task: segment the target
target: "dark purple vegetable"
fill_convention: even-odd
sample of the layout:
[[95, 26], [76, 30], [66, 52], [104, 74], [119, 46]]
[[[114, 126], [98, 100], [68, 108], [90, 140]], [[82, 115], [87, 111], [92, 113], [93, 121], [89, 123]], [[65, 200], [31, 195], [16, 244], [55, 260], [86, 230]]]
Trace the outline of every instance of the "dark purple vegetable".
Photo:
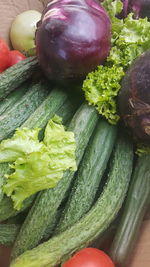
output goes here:
[[127, 14], [131, 12], [134, 13], [135, 20], [136, 19], [143, 18], [147, 17], [149, 21], [150, 19], [150, 0], [122, 0], [123, 4], [123, 10], [119, 17], [121, 18], [125, 18], [127, 15]]
[[36, 34], [36, 39], [37, 55], [41, 66], [48, 78], [59, 81], [67, 79], [83, 79], [87, 73], [93, 70], [106, 59], [110, 49], [111, 29], [111, 25], [110, 20], [103, 7], [95, 0], [54, 0], [49, 2], [46, 8], [44, 9], [40, 23], [38, 23], [38, 28]]
[[131, 0], [122, 0], [123, 4], [123, 9], [121, 13], [118, 17], [120, 18], [124, 18], [128, 15], [129, 11], [128, 13], [129, 9], [129, 1]]
[[130, 129], [134, 139], [137, 141], [150, 145], [150, 50], [149, 50], [143, 54], [135, 60], [127, 72], [122, 82], [122, 87], [119, 96], [118, 103], [120, 115], [124, 122], [126, 126]]
[[141, 17], [142, 18], [148, 17], [149, 21], [150, 19], [150, 0], [129, 0], [129, 11], [134, 13], [135, 14], [135, 18], [137, 19]]

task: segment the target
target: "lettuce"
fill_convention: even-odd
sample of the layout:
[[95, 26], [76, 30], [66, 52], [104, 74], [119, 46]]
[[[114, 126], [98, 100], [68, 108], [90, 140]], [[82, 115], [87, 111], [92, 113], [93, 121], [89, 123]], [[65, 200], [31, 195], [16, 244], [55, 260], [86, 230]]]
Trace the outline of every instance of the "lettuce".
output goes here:
[[116, 15], [120, 14], [123, 8], [123, 3], [119, 0], [111, 1], [113, 0], [105, 0], [100, 4], [102, 4], [105, 9], [106, 9], [108, 14], [109, 14], [109, 17], [113, 20]]
[[89, 73], [83, 83], [82, 89], [83, 89], [86, 99], [90, 105], [94, 105], [100, 114], [104, 116], [111, 124], [115, 124], [119, 121], [119, 116], [117, 110], [117, 96], [121, 87], [121, 80], [125, 74], [126, 70], [133, 61], [136, 58], [148, 49], [150, 48], [150, 23], [147, 18], [135, 20], [133, 17], [133, 14], [129, 14], [125, 20], [121, 20], [114, 16], [121, 12], [122, 5], [120, 0], [111, 1], [113, 0], [106, 0], [102, 3], [109, 13], [112, 23], [112, 47], [109, 55], [104, 65], [98, 67], [96, 71]]
[[135, 152], [139, 157], [145, 155], [150, 155], [150, 146], [140, 143], [138, 143], [136, 148], [136, 152]]
[[49, 121], [46, 127], [43, 141], [40, 142], [38, 139], [40, 129], [35, 129], [31, 130], [26, 128], [21, 129], [17, 129], [13, 137], [9, 139], [2, 141], [0, 145], [0, 162], [13, 162], [10, 166], [13, 171], [11, 174], [5, 175], [6, 179], [6, 182], [3, 186], [3, 192], [12, 198], [14, 204], [14, 208], [18, 210], [21, 208], [24, 200], [35, 193], [44, 189], [55, 187], [63, 175], [63, 172], [68, 169], [74, 171], [76, 170], [75, 151], [76, 147], [75, 145], [74, 132], [65, 131], [64, 127], [61, 123], [61, 118], [57, 116], [53, 116], [55, 117]]
[[95, 105], [99, 113], [107, 118], [110, 123], [114, 124], [119, 120], [119, 116], [116, 112], [117, 107], [116, 106], [116, 97], [121, 87], [120, 83], [119, 82], [124, 75], [124, 72], [122, 67], [116, 67], [115, 65], [110, 68], [106, 66], [98, 66], [98, 69], [94, 72], [89, 74], [83, 84], [83, 90], [85, 91], [86, 97], [86, 98], [89, 102], [91, 104]]

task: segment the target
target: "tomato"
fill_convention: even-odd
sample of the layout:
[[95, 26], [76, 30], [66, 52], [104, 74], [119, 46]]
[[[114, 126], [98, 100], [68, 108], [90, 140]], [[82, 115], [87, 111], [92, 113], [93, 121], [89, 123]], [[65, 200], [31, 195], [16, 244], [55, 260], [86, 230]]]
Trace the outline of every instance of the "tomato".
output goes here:
[[101, 250], [94, 248], [87, 248], [83, 249], [78, 252], [70, 259], [65, 263], [61, 266], [64, 267], [115, 267], [115, 266], [109, 256]]
[[11, 66], [27, 58], [20, 52], [16, 50], [12, 50], [11, 52], [10, 50], [10, 62], [9, 66]]
[[10, 59], [10, 51], [7, 45], [3, 39], [0, 39], [0, 72], [3, 72], [5, 69], [9, 67]]

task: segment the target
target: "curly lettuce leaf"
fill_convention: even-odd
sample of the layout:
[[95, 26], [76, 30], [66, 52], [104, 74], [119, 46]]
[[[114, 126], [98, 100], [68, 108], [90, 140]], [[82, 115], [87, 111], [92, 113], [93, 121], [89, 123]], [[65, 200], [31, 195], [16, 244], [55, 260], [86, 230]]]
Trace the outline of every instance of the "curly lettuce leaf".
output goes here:
[[137, 20], [133, 19], [133, 14], [129, 14], [127, 18], [124, 21], [124, 25], [119, 34], [114, 46], [112, 48], [108, 57], [107, 62], [112, 65], [113, 64], [120, 66], [121, 66], [125, 69], [132, 63], [134, 59], [135, 59], [144, 52], [148, 49], [150, 48], [150, 37], [149, 33], [150, 29], [150, 23], [147, 19], [147, 18]]
[[[121, 81], [126, 71], [129, 66], [137, 57], [150, 48], [150, 23], [147, 18], [136, 20], [133, 18], [133, 14], [129, 14], [125, 20], [120, 20], [115, 17], [111, 14], [112, 24], [112, 47], [109, 55], [104, 65], [98, 67], [96, 71], [89, 73], [83, 83], [83, 87], [82, 88], [85, 94], [86, 99], [90, 105], [94, 105], [100, 114], [104, 116], [111, 124], [115, 124], [119, 121], [119, 116], [117, 110], [117, 96], [121, 87]], [[103, 4], [111, 2], [109, 0], [105, 0]], [[114, 14], [115, 12], [111, 13]]]
[[[76, 147], [73, 133], [65, 130], [60, 117], [56, 116], [49, 121], [45, 130], [44, 140], [40, 142], [38, 138], [39, 129], [31, 130], [26, 128], [22, 129], [18, 129], [15, 134], [11, 139], [5, 140], [6, 145], [4, 150], [0, 150], [0, 158], [4, 159], [3, 152], [5, 156], [5, 162], [10, 161], [10, 156], [6, 160], [6, 155], [8, 155], [8, 152], [12, 151], [12, 161], [14, 161], [10, 166], [13, 171], [12, 173], [6, 175], [6, 182], [3, 187], [3, 192], [12, 198], [14, 204], [14, 208], [18, 210], [21, 208], [24, 200], [35, 193], [44, 189], [55, 187], [60, 179], [63, 177], [63, 172], [68, 169], [74, 171], [76, 170], [75, 151]], [[13, 147], [12, 144], [12, 139], [13, 141]]]
[[30, 129], [24, 128], [23, 130], [18, 128], [12, 138], [10, 139], [3, 140], [0, 145], [0, 163], [5, 162], [11, 162], [15, 161], [18, 157], [21, 157], [25, 155], [30, 153], [39, 151], [41, 149], [42, 143], [41, 144], [38, 140], [38, 136], [40, 129], [38, 128], [32, 130]]
[[111, 67], [103, 66], [99, 66], [96, 72], [90, 73], [89, 74], [83, 84], [83, 90], [85, 91], [86, 97], [86, 98], [89, 102], [91, 104], [95, 105], [99, 113], [107, 118], [108, 121], [112, 124], [116, 124], [116, 123], [119, 119], [119, 117], [116, 112], [117, 109], [116, 104], [116, 96], [117, 96], [121, 86], [120, 83], [121, 78], [124, 76], [124, 72], [122, 67], [116, 67], [115, 65]]
[[65, 129], [63, 125], [62, 124], [62, 119], [58, 116], [55, 115], [53, 119], [49, 121], [45, 130], [45, 133], [43, 142], [48, 148], [49, 153], [50, 157], [50, 165], [54, 167], [52, 168], [57, 168], [57, 170], [62, 170], [70, 168], [74, 172], [77, 168], [75, 158], [75, 151], [76, 147], [75, 144], [74, 133], [70, 131], [65, 131]]
[[105, 0], [101, 3], [106, 10], [109, 15], [109, 16], [112, 20], [116, 15], [120, 14], [123, 8], [123, 4], [121, 0], [114, 0], [116, 1], [109, 0]]

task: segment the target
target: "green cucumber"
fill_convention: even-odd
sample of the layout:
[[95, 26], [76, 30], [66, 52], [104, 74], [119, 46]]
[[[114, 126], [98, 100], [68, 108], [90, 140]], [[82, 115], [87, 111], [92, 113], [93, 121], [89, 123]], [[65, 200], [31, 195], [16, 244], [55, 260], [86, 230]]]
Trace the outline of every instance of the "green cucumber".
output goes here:
[[2, 101], [0, 103], [0, 115], [6, 111], [7, 110], [12, 108], [16, 102], [20, 100], [23, 95], [25, 94], [28, 89], [29, 85], [29, 81], [26, 82], [22, 85], [16, 89], [10, 94]]
[[1, 163], [0, 166], [0, 204], [3, 198], [3, 194], [4, 196], [2, 189], [2, 188], [4, 181], [5, 178], [4, 177], [7, 172], [8, 175], [11, 171], [9, 167], [8, 163]]
[[150, 155], [146, 155], [139, 158], [134, 171], [132, 180], [127, 197], [123, 214], [119, 223], [116, 234], [110, 249], [110, 254], [115, 263], [119, 266], [128, 266], [127, 262], [131, 255], [133, 251], [134, 246], [137, 239], [144, 215], [150, 201]]
[[9, 246], [13, 244], [15, 240], [19, 230], [20, 226], [21, 225], [11, 224], [0, 224], [0, 245], [2, 245]]
[[11, 199], [12, 198], [10, 198], [5, 195], [4, 196], [1, 202], [0, 203], [0, 222], [2, 222], [16, 215], [25, 210], [30, 206], [31, 206], [32, 203], [35, 197], [35, 195], [34, 195], [26, 200], [25, 199], [24, 205], [21, 210], [18, 211], [13, 208], [13, 203]]
[[27, 210], [18, 214], [17, 215], [7, 219], [7, 220], [4, 221], [4, 223], [11, 224], [22, 224], [28, 212], [28, 208]]
[[38, 63], [38, 61], [36, 57], [30, 57], [16, 64], [9, 68], [1, 74], [0, 75], [0, 100], [4, 98], [12, 91], [16, 88], [20, 86], [22, 83], [30, 78], [36, 70], [39, 70]]
[[[43, 237], [46, 230], [49, 226], [49, 232], [50, 230], [50, 226], [53, 225], [58, 209], [68, 190], [69, 189], [74, 176], [74, 172], [69, 171], [65, 172], [63, 177], [55, 188], [51, 189], [45, 190], [39, 193], [20, 231], [16, 240], [13, 250], [13, 258], [19, 255], [28, 249], [36, 246], [40, 242]], [[75, 135], [76, 143], [76, 160], [78, 165], [82, 157], [90, 137], [95, 127], [98, 120], [98, 115], [94, 107], [90, 106], [84, 102], [77, 111], [74, 116], [67, 130], [73, 131]]]
[[[52, 118], [55, 114], [55, 113], [61, 116], [62, 116], [64, 124], [67, 121], [72, 117], [80, 102], [80, 98], [79, 101], [75, 101], [74, 103], [70, 102], [70, 96], [64, 91], [62, 91], [58, 89], [54, 89], [38, 108], [35, 111], [25, 122], [21, 127], [25, 127], [32, 128], [37, 127], [44, 128], [50, 118]], [[13, 204], [10, 198], [4, 196], [4, 198], [0, 204], [0, 222], [14, 216], [31, 205], [32, 201], [28, 201], [24, 203], [24, 207], [21, 211], [17, 211], [13, 209]], [[8, 173], [10, 170], [8, 164], [1, 163], [0, 166], [0, 177], [1, 185], [4, 179], [4, 174]]]
[[71, 254], [80, 249], [87, 246], [101, 234], [105, 231], [113, 220], [114, 220], [124, 201], [128, 187], [131, 175], [133, 164], [133, 147], [129, 140], [122, 136], [121, 135], [118, 139], [114, 152], [113, 158], [111, 162], [111, 166], [108, 175], [108, 179], [102, 193], [95, 204], [86, 215], [82, 218], [75, 224], [71, 227], [65, 231], [55, 236], [48, 241], [42, 244], [31, 250], [26, 251], [12, 262], [10, 266], [13, 267], [48, 267], [48, 266], [52, 267], [62, 262], [71, 256]]
[[[46, 125], [49, 119], [53, 117], [58, 110], [59, 109], [60, 109], [68, 98], [68, 94], [64, 91], [62, 91], [58, 89], [53, 89], [46, 99], [24, 123], [21, 127], [21, 128], [25, 127], [30, 128], [36, 128], [34, 127], [44, 128]], [[63, 117], [63, 114], [62, 115]]]
[[49, 84], [46, 80], [42, 80], [44, 81], [40, 81], [38, 84], [30, 85], [29, 84], [29, 89], [17, 103], [15, 103], [13, 107], [7, 111], [3, 113], [0, 117], [0, 141], [9, 136], [14, 132], [16, 128], [23, 124], [26, 119], [32, 114], [48, 95], [50, 85]]
[[116, 127], [109, 124], [105, 121], [99, 119], [97, 126], [91, 139], [90, 140], [78, 170], [75, 180], [75, 182], [72, 188], [69, 198], [63, 211], [60, 220], [54, 233], [54, 235], [59, 233], [65, 230], [77, 222], [90, 208], [94, 202], [96, 193], [105, 170], [115, 142], [116, 137], [117, 129]]

